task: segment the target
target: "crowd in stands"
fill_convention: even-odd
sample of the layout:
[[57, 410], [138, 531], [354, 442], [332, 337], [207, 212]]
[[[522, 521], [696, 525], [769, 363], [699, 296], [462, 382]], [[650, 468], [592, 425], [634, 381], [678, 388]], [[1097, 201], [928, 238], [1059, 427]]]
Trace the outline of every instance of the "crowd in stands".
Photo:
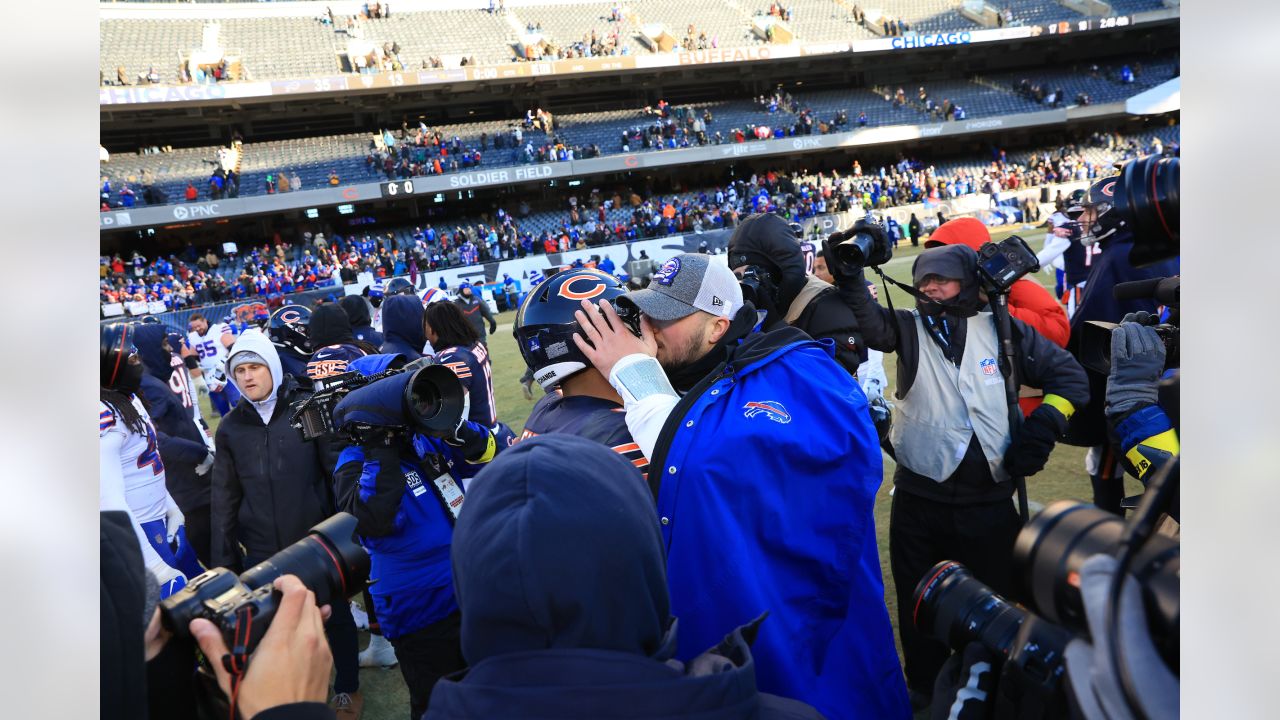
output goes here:
[[[295, 242], [277, 235], [243, 256], [220, 257], [213, 249], [202, 254], [189, 245], [180, 255], [150, 260], [135, 252], [129, 259], [118, 255], [102, 258], [101, 300], [104, 304], [134, 300], [159, 301], [174, 309], [252, 297], [274, 302], [292, 292], [355, 282], [360, 272], [389, 277], [677, 234], [698, 233], [735, 226], [742, 217], [754, 212], [774, 212], [796, 221], [852, 209], [883, 209], [918, 203], [941, 202], [977, 193], [994, 194], [1048, 184], [1091, 179], [1109, 173], [1112, 162], [1151, 153], [1177, 155], [1177, 141], [1095, 132], [1082, 143], [1031, 152], [1020, 158], [996, 148], [988, 162], [939, 168], [905, 156], [893, 164], [865, 170], [857, 160], [845, 171], [790, 174], [776, 170], [693, 192], [644, 196], [632, 188], [594, 189], [581, 198], [572, 194], [553, 215], [535, 214], [523, 200], [513, 214], [500, 207], [493, 214], [453, 226], [429, 224], [401, 233], [343, 235], [306, 232]], [[1086, 149], [1107, 151], [1101, 158]]]

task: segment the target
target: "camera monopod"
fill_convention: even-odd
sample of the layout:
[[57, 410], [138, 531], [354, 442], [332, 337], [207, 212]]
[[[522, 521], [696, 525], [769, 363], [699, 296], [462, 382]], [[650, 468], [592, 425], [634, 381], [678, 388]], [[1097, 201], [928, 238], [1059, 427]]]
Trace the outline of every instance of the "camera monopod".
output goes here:
[[[996, 326], [997, 338], [1000, 350], [999, 362], [1004, 380], [1008, 409], [1010, 433], [1012, 438], [1016, 439], [1021, 427], [1023, 417], [1019, 403], [1019, 383], [1016, 376], [1016, 359], [1012, 337], [1012, 326], [1008, 303], [1008, 291], [995, 291], [988, 294]], [[1029, 521], [1029, 506], [1024, 476], [1016, 476], [1012, 478], [1018, 494], [1019, 513], [1024, 524]]]

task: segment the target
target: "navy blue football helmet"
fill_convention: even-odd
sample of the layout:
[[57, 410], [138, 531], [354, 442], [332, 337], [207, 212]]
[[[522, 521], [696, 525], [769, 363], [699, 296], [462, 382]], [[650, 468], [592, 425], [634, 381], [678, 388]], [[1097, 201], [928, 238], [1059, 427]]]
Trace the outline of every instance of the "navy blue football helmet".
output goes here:
[[398, 277], [386, 282], [384, 288], [384, 295], [388, 297], [399, 294], [417, 295], [413, 285], [409, 280], [402, 277]]
[[[617, 300], [627, 289], [615, 278], [600, 270], [582, 268], [565, 270], [540, 283], [529, 292], [518, 309], [514, 324], [513, 334], [527, 366], [533, 371], [535, 380], [548, 392], [566, 378], [588, 367], [589, 361], [574, 342], [573, 335], [581, 330], [574, 316], [584, 299], [596, 302], [606, 298], [619, 310]], [[634, 307], [625, 304], [618, 312], [635, 334], [639, 337], [639, 316]]]
[[308, 334], [308, 327], [311, 317], [311, 309], [302, 305], [285, 305], [272, 312], [267, 322], [268, 337], [278, 349], [290, 351], [294, 354], [304, 358], [310, 356], [312, 349]]

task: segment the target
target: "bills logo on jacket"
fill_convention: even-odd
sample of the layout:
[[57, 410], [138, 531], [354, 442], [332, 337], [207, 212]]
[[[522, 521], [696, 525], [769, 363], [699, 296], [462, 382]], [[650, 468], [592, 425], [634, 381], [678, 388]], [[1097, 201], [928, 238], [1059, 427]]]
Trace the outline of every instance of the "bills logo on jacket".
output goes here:
[[779, 403], [775, 401], [749, 401], [744, 406], [744, 417], [751, 418], [762, 415], [775, 422], [782, 424], [790, 423], [792, 418], [788, 411]]
[[679, 258], [671, 258], [665, 262], [656, 273], [652, 277], [653, 281], [665, 286], [670, 286], [674, 281], [680, 269], [681, 265]]

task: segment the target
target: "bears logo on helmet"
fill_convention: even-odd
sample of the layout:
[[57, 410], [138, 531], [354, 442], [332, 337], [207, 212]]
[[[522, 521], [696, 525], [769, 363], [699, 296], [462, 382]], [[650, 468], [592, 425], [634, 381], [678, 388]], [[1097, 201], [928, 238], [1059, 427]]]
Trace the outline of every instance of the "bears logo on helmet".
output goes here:
[[590, 363], [577, 347], [572, 337], [581, 330], [575, 317], [583, 299], [608, 300], [613, 303], [627, 291], [618, 280], [598, 270], [585, 268], [571, 269], [556, 274], [540, 283], [527, 294], [517, 311], [513, 331], [519, 349], [528, 367], [534, 372], [535, 380], [548, 392], [566, 378], [588, 367]]
[[268, 335], [273, 344], [282, 349], [289, 350], [300, 356], [309, 356], [312, 350], [308, 334], [308, 327], [312, 311], [304, 305], [285, 305], [272, 312], [267, 322]]

